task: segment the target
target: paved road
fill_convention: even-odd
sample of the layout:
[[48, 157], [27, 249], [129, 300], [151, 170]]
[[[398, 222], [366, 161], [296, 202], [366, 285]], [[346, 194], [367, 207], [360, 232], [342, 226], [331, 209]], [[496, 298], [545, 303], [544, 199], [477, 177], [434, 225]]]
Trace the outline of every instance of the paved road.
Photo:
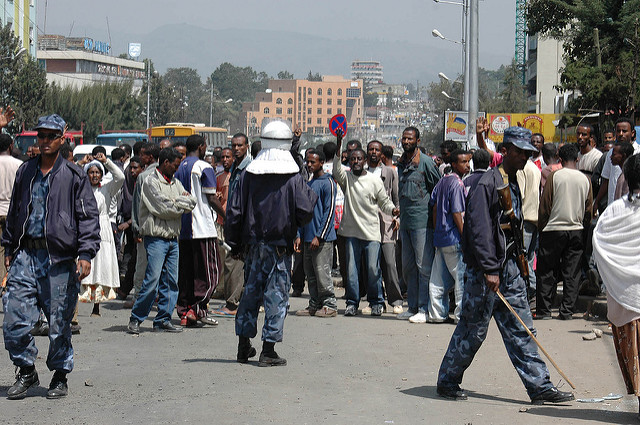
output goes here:
[[[388, 313], [379, 318], [365, 317], [326, 319], [288, 316], [285, 326], [285, 341], [275, 349], [288, 360], [288, 367], [259, 368], [256, 361], [242, 366], [235, 362], [237, 340], [232, 319], [223, 319], [217, 328], [189, 329], [180, 334], [159, 334], [150, 332], [151, 322], [144, 323], [140, 337], [125, 334], [129, 311], [121, 309], [121, 302], [105, 303], [100, 318], [89, 318], [91, 305], [80, 305], [81, 334], [73, 338], [76, 363], [75, 371], [69, 375], [70, 393], [66, 399], [52, 401], [44, 398], [51, 375], [45, 365], [47, 338], [37, 337], [40, 354], [37, 366], [42, 384], [23, 401], [10, 401], [0, 397], [0, 424], [154, 424], [197, 423], [220, 424], [400, 424], [577, 423], [637, 423], [637, 400], [627, 395], [621, 400], [595, 404], [570, 403], [565, 406], [531, 406], [523, 386], [508, 359], [497, 328], [492, 325], [487, 339], [465, 377], [463, 385], [471, 393], [468, 401], [454, 402], [441, 399], [435, 393], [436, 374], [454, 325], [409, 324]], [[594, 341], [582, 341], [582, 335], [596, 326], [606, 331], [606, 322], [566, 321], [536, 322], [540, 341], [576, 386], [578, 399], [625, 392], [618, 368], [610, 333]], [[0, 394], [4, 395], [15, 378], [6, 350], [0, 356]], [[306, 307], [306, 298], [291, 299], [291, 311]], [[561, 382], [559, 375], [552, 369], [552, 381]]]

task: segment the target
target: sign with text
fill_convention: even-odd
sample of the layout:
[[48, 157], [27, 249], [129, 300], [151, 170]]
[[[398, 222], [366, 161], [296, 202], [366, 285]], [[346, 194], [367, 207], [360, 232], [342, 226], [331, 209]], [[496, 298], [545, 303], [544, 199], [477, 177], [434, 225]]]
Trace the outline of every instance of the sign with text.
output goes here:
[[[444, 137], [445, 140], [453, 140], [459, 142], [466, 142], [468, 139], [468, 112], [464, 111], [445, 111], [444, 117], [445, 121], [444, 126], [445, 130]], [[478, 117], [484, 117], [486, 113], [482, 112], [478, 112]]]
[[546, 142], [557, 142], [564, 141], [575, 142], [575, 136], [574, 132], [569, 132], [563, 136], [559, 130], [555, 127], [553, 121], [558, 120], [560, 116], [555, 114], [509, 113], [511, 114], [489, 114], [489, 124], [490, 126], [489, 137], [493, 142], [498, 143], [502, 142], [503, 133], [506, 128], [513, 126], [521, 126], [529, 129], [533, 133], [542, 133]]

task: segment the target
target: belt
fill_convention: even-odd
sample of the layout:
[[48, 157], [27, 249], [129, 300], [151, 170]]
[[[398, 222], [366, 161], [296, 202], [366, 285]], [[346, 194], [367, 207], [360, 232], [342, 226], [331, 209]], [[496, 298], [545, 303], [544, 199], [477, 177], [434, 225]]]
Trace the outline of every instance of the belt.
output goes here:
[[21, 245], [23, 248], [36, 250], [41, 249], [47, 249], [46, 240], [45, 238], [33, 239], [29, 238], [25, 238], [22, 243]]

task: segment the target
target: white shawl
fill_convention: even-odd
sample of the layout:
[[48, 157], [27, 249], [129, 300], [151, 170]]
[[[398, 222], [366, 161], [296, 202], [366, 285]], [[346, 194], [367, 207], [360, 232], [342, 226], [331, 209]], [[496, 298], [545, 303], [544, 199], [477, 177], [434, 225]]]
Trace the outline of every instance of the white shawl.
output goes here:
[[610, 204], [599, 219], [593, 234], [593, 251], [600, 274], [605, 284], [608, 295], [624, 308], [640, 314], [640, 199], [636, 196], [633, 202], [629, 202], [628, 197], [624, 196]]

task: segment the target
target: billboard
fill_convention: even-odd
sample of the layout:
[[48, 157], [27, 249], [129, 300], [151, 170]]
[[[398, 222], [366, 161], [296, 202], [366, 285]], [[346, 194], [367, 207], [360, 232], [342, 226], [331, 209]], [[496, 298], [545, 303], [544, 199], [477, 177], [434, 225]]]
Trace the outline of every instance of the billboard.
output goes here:
[[[464, 111], [445, 111], [444, 118], [445, 122], [444, 127], [444, 140], [453, 140], [459, 142], [467, 142], [468, 138], [467, 134], [468, 128], [467, 122], [468, 118], [468, 112]], [[478, 112], [478, 117], [484, 117], [486, 113], [482, 112]]]
[[496, 143], [502, 142], [503, 134], [504, 130], [511, 126], [521, 126], [529, 129], [534, 133], [539, 133], [543, 134], [546, 142], [575, 142], [575, 131], [562, 134], [560, 130], [554, 125], [554, 121], [558, 121], [561, 115], [551, 114], [514, 113], [500, 114], [496, 114], [490, 113], [488, 118], [490, 126], [489, 138]]

